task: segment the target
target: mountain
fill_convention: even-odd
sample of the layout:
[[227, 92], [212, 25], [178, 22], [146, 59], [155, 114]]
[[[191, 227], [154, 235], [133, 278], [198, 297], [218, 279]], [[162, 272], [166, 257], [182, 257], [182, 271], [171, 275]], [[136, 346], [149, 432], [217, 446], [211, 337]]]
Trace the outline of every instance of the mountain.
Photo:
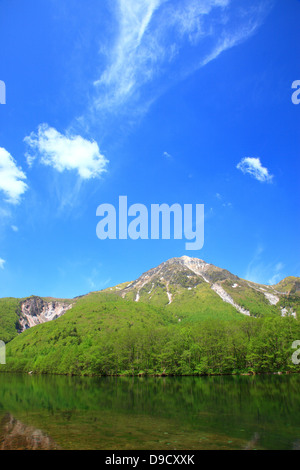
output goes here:
[[[163, 309], [177, 321], [198, 321], [206, 319], [231, 319], [240, 320], [243, 315], [259, 317], [270, 314], [283, 316], [290, 315], [296, 317], [300, 312], [300, 278], [294, 277], [288, 277], [274, 286], [261, 285], [242, 279], [226, 270], [215, 266], [199, 259], [183, 256], [179, 258], [173, 258], [142, 274], [137, 280], [121, 284], [98, 292], [97, 296], [106, 294], [115, 294], [125, 300], [137, 303], [148, 304], [156, 308]], [[64, 299], [42, 298], [35, 295], [25, 299], [16, 299], [10, 298], [0, 299], [0, 339], [8, 342], [24, 330], [42, 323], [57, 319], [75, 306], [83, 296], [72, 299]], [[92, 296], [97, 293], [91, 293], [87, 295]]]
[[299, 371], [299, 366], [291, 361], [293, 341], [300, 339], [299, 304], [299, 278], [289, 277], [274, 286], [261, 285], [242, 279], [226, 270], [201, 260], [185, 257], [171, 259], [141, 275], [137, 280], [72, 299], [52, 299], [33, 296], [26, 299], [0, 299], [0, 332], [7, 341], [6, 350], [7, 364], [0, 366], [0, 371], [89, 375], [163, 375], [220, 374], [295, 371]]
[[260, 285], [240, 278], [227, 270], [215, 266], [199, 259], [185, 256], [179, 258], [173, 258], [144, 273], [135, 281], [106, 289], [107, 292], [115, 292], [123, 298], [166, 308], [170, 311], [177, 312], [181, 311], [185, 317], [197, 313], [197, 320], [202, 316], [215, 316], [222, 311], [224, 315], [232, 316], [237, 313], [249, 316], [261, 316], [267, 314], [279, 314], [283, 316], [289, 314], [295, 317], [299, 311], [300, 279], [292, 277], [287, 278], [275, 286]]

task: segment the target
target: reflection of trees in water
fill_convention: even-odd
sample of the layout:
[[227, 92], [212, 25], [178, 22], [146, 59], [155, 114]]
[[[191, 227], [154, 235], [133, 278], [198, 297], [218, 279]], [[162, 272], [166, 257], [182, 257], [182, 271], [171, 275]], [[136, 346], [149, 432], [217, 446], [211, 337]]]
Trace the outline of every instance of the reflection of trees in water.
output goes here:
[[258, 423], [262, 420], [273, 421], [285, 423], [287, 417], [290, 423], [298, 424], [299, 420], [300, 398], [298, 391], [300, 378], [298, 374], [283, 376], [258, 376], [198, 377], [138, 378], [80, 378], [76, 377], [7, 375], [1, 380], [0, 399], [3, 409], [10, 410], [16, 417], [19, 411], [47, 410], [51, 414], [58, 412], [111, 410], [131, 414], [138, 414], [147, 412], [151, 415], [164, 416], [168, 418], [180, 416], [184, 420], [194, 417], [197, 412], [209, 411], [213, 413], [216, 419], [223, 413], [234, 415], [239, 419], [246, 417]]
[[0, 450], [51, 450], [58, 449], [58, 447], [51, 438], [42, 432], [41, 430], [24, 424], [20, 421], [16, 419], [9, 413], [7, 413], [0, 423]]
[[[111, 431], [111, 422], [120, 422], [120, 432], [126, 433], [128, 419], [138, 423], [140, 418], [155, 420], [159, 424], [163, 418], [183, 429], [193, 429], [194, 433], [229, 436], [228, 439], [242, 439], [241, 446], [249, 448], [290, 448], [300, 446], [296, 441], [299, 437], [300, 403], [299, 387], [300, 381], [300, 374], [249, 376], [239, 376], [143, 378], [121, 377], [102, 378], [0, 374], [0, 413], [9, 410], [15, 417], [28, 422], [23, 415], [30, 416], [32, 425], [44, 430], [55, 437], [60, 446], [66, 446], [64, 442], [71, 426], [75, 431], [75, 440], [85, 425], [88, 433], [90, 428], [99, 436], [103, 431], [103, 420], [105, 415], [108, 419], [107, 428]], [[0, 422], [0, 440], [4, 432]]]

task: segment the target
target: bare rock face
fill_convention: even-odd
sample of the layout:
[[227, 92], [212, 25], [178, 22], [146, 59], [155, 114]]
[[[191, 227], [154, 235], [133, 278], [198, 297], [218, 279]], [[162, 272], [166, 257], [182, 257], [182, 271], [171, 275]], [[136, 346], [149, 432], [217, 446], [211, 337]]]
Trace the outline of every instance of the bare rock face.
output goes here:
[[73, 306], [70, 303], [56, 300], [51, 300], [47, 301], [39, 297], [34, 296], [27, 299], [21, 302], [21, 310], [19, 323], [20, 325], [20, 332], [37, 325], [43, 323], [53, 320], [61, 316], [68, 310]]

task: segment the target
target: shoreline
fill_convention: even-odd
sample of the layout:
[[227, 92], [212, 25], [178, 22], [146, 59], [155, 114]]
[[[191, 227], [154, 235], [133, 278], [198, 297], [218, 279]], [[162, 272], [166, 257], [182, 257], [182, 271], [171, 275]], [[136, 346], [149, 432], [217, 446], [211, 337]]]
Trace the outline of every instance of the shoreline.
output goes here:
[[246, 376], [251, 377], [258, 376], [273, 375], [282, 376], [280, 375], [300, 374], [300, 370], [298, 371], [285, 371], [271, 372], [237, 373], [230, 373], [194, 374], [185, 374], [181, 375], [177, 374], [115, 374], [100, 375], [94, 374], [81, 374], [53, 373], [39, 373], [31, 371], [27, 372], [0, 370], [0, 374], [11, 374], [41, 376], [51, 376], [70, 377], [74, 377], [105, 378], [109, 378], [107, 377], [116, 378], [120, 377], [131, 378], [155, 378], [178, 377], [221, 377]]

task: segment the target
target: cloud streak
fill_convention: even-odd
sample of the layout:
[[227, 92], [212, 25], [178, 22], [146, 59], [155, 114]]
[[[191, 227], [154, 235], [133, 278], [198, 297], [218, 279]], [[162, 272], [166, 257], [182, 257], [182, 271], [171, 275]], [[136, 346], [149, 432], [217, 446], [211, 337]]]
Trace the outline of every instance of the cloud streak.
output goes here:
[[137, 112], [146, 109], [162, 90], [217, 58], [221, 53], [245, 40], [255, 32], [262, 22], [268, 10], [269, 1], [247, 0], [243, 6], [234, 0], [118, 0], [114, 12], [116, 28], [114, 43], [107, 54], [106, 65], [99, 78], [94, 82], [96, 90], [93, 103], [94, 111], [115, 111], [126, 110], [129, 106]]
[[269, 279], [268, 284], [273, 285], [277, 284], [281, 279], [283, 279], [282, 271], [284, 267], [283, 263], [279, 262], [280, 263], [277, 263], [274, 269], [274, 273], [272, 277]]
[[161, 52], [153, 49], [154, 41], [145, 41], [151, 20], [156, 10], [163, 2], [163, 0], [143, 0], [139, 1], [131, 0], [118, 0], [115, 12], [118, 32], [110, 59], [106, 68], [99, 79], [94, 82], [99, 91], [99, 97], [95, 104], [97, 108], [103, 107], [110, 108], [120, 105], [130, 97], [134, 93], [137, 83], [141, 83], [151, 79], [154, 71], [153, 66]]

